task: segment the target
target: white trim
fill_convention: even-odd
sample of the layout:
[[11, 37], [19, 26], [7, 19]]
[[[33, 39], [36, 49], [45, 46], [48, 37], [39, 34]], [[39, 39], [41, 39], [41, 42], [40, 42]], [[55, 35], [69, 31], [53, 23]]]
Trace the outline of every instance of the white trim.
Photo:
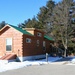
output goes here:
[[6, 48], [6, 52], [12, 52], [12, 45], [13, 47], [12, 39], [13, 38], [10, 37], [6, 38], [6, 45], [7, 47], [7, 43], [8, 39], [11, 39], [10, 46], [11, 44], [11, 50], [7, 50]]
[[19, 57], [17, 57], [17, 61], [22, 61], [20, 62], [27, 60], [32, 60], [44, 58], [47, 56], [44, 54], [43, 55], [39, 55], [31, 56]]

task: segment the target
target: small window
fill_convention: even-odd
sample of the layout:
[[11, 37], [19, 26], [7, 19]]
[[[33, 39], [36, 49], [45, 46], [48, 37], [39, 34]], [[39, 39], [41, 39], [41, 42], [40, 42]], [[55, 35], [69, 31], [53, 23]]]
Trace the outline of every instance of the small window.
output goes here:
[[26, 43], [31, 43], [31, 39], [30, 38], [26, 38]]
[[46, 48], [46, 43], [47, 42], [43, 41], [43, 49], [45, 52]]
[[38, 32], [37, 35], [37, 36], [41, 37], [42, 35], [42, 34]]
[[37, 40], [37, 46], [39, 46], [39, 40]]
[[43, 47], [47, 46], [46, 45], [46, 42], [44, 40], [43, 42]]

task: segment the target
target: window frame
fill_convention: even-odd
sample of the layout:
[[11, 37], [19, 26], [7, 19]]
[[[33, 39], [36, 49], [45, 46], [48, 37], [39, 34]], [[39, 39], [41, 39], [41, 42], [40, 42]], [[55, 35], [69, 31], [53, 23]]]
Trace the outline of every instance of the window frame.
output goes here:
[[41, 41], [37, 40], [37, 46], [39, 46], [40, 42]]
[[37, 31], [37, 36], [41, 37], [42, 35], [42, 33], [38, 32]]
[[26, 38], [26, 43], [31, 43], [31, 39], [30, 38]]
[[46, 51], [46, 41], [43, 41], [43, 50]]
[[[6, 38], [6, 49], [7, 52], [11, 52], [12, 50], [12, 38]], [[7, 47], [10, 46], [9, 49]], [[10, 40], [9, 41], [9, 39], [10, 39]], [[9, 44], [9, 42], [10, 42], [10, 43]]]

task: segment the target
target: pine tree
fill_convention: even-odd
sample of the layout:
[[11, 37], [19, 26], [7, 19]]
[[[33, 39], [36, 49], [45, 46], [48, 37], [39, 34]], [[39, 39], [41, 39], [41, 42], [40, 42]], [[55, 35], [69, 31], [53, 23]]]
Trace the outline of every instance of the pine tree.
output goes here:
[[[74, 4], [73, 0], [63, 0], [57, 4], [53, 11], [54, 16], [53, 19], [54, 19], [53, 23], [54, 27], [53, 25], [54, 30], [53, 28], [53, 33], [55, 37], [56, 41], [61, 40], [62, 40], [62, 42], [65, 48], [65, 54], [66, 56], [66, 51], [68, 46], [68, 42], [69, 43], [71, 39], [71, 36], [69, 35], [72, 30], [71, 26], [72, 22], [71, 24], [71, 17], [72, 19], [70, 12], [69, 14], [70, 10], [70, 8], [75, 5]], [[67, 40], [69, 39], [69, 41]]]
[[24, 23], [18, 24], [18, 27], [23, 28], [37, 28], [41, 29], [41, 28], [38, 23], [38, 21], [35, 16], [31, 19], [25, 20]]
[[0, 24], [0, 29], [4, 27], [6, 25], [5, 21], [2, 21]]
[[40, 26], [44, 29], [46, 33], [50, 33], [50, 32], [51, 28], [50, 30], [52, 24], [52, 20], [53, 14], [52, 15], [53, 9], [55, 5], [54, 1], [50, 0], [49, 0], [46, 5], [46, 6], [41, 7], [40, 10], [40, 11], [37, 16]]

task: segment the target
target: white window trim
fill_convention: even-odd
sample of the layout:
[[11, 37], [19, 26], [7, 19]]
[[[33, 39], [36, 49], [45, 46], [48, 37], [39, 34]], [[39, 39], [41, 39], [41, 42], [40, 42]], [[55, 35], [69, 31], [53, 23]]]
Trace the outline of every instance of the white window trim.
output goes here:
[[7, 39], [11, 39], [11, 50], [6, 50], [6, 52], [11, 52], [12, 50], [12, 38], [6, 38], [6, 47], [7, 45]]

